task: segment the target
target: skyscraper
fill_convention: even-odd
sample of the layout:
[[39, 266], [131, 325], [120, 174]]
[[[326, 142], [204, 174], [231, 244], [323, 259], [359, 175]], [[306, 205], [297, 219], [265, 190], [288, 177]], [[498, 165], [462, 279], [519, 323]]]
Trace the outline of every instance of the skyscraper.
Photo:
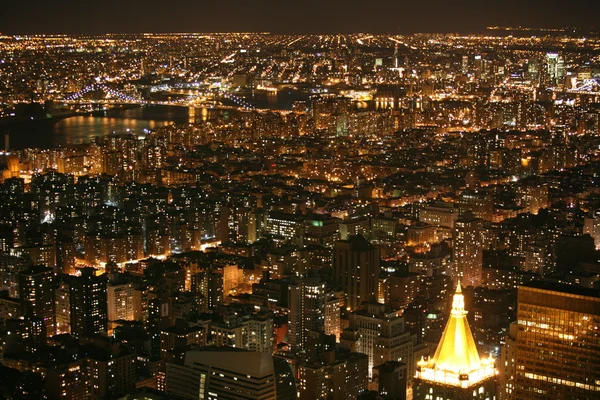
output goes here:
[[477, 349], [466, 317], [467, 313], [464, 308], [464, 296], [459, 282], [453, 298], [451, 314], [433, 358], [420, 361], [417, 366], [415, 393], [414, 400], [463, 400], [472, 399], [491, 400], [496, 398], [496, 372], [493, 357], [482, 360]]
[[563, 77], [565, 73], [564, 63], [564, 59], [556, 53], [547, 53], [546, 57], [547, 73], [550, 83], [554, 84], [561, 83]]
[[346, 307], [352, 310], [356, 309], [364, 302], [368, 302], [377, 301], [380, 253], [379, 248], [372, 245], [361, 235], [354, 235], [345, 240], [337, 241], [334, 246], [333, 258], [334, 280], [335, 284], [341, 288], [347, 295]]
[[305, 349], [309, 331], [324, 331], [325, 327], [325, 320], [324, 316], [326, 296], [325, 291], [325, 284], [321, 282], [318, 278], [304, 278], [289, 287], [289, 304], [290, 308], [289, 321], [289, 343], [292, 351], [299, 352]]
[[44, 322], [47, 337], [55, 336], [56, 331], [56, 315], [55, 294], [54, 271], [52, 268], [41, 266], [35, 266], [26, 271], [21, 272], [19, 286], [21, 296], [22, 312], [24, 315], [40, 317]]
[[168, 364], [166, 375], [166, 393], [185, 399], [199, 399], [216, 400], [221, 399], [292, 400], [296, 398], [296, 389], [292, 373], [286, 361], [272, 356], [266, 353], [226, 350], [195, 350], [186, 352], [184, 365]]
[[600, 323], [600, 295], [598, 290], [578, 288], [572, 286], [542, 282], [533, 282], [527, 285], [519, 287], [518, 294], [515, 370], [515, 399], [594, 399], [600, 397], [600, 335], [598, 331]]
[[69, 299], [71, 323], [71, 333], [76, 336], [87, 336], [107, 331], [107, 284], [106, 275], [96, 276], [94, 268], [82, 268], [80, 277], [72, 276], [65, 277], [69, 286]]
[[107, 303], [108, 307], [107, 312], [109, 322], [110, 321], [126, 320], [128, 321], [141, 320], [142, 316], [142, 291], [135, 288], [133, 284], [129, 283], [124, 283], [120, 284], [111, 284], [107, 286]]
[[410, 331], [405, 328], [405, 322], [403, 317], [398, 316], [396, 310], [391, 310], [387, 305], [376, 303], [371, 303], [349, 315], [350, 326], [342, 332], [341, 344], [354, 352], [367, 354], [369, 358], [369, 378], [373, 373], [373, 368], [388, 361], [402, 362], [408, 364], [410, 373], [414, 373], [413, 360], [413, 343]]
[[480, 286], [482, 282], [482, 269], [483, 255], [481, 231], [482, 227], [482, 220], [474, 218], [472, 214], [468, 213], [457, 220], [453, 232], [453, 253], [454, 267], [452, 274], [453, 282], [457, 282], [460, 279], [467, 286]]

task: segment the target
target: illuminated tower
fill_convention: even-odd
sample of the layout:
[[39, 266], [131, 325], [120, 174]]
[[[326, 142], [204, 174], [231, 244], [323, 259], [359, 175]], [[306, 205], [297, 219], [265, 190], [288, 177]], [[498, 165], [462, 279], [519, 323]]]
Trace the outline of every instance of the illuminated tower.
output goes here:
[[493, 357], [481, 360], [466, 317], [467, 313], [464, 308], [464, 296], [459, 282], [453, 299], [450, 317], [433, 358], [426, 360], [422, 359], [417, 366], [415, 393], [414, 400], [464, 400], [468, 399], [493, 400], [497, 398], [496, 391], [496, 371]]

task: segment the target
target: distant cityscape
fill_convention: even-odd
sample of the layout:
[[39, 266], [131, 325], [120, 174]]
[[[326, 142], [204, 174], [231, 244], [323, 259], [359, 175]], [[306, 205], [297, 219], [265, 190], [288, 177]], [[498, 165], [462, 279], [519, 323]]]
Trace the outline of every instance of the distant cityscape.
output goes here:
[[484, 34], [393, 34], [283, 35], [267, 33], [215, 33], [0, 36], [0, 213], [0, 399], [133, 399], [468, 400], [600, 399], [600, 32], [571, 28], [489, 27]]

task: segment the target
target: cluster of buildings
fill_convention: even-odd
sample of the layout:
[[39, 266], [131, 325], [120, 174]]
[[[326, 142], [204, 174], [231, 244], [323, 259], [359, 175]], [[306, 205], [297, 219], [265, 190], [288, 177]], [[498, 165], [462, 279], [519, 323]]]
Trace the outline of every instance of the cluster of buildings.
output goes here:
[[[148, 35], [141, 36], [0, 38], [0, 113], [17, 113], [23, 98], [46, 101], [48, 110], [60, 108], [61, 99], [88, 86], [87, 76], [145, 101], [164, 96], [188, 96], [185, 82], [220, 88], [259, 104], [288, 89], [304, 94], [285, 111], [229, 109], [223, 113], [190, 106], [190, 123], [165, 126], [151, 132], [107, 134], [88, 143], [51, 148], [4, 149], [0, 187], [0, 393], [10, 398], [85, 399], [371, 399], [460, 400], [591, 399], [600, 397], [600, 258], [599, 65], [597, 40], [443, 35], [385, 36], [380, 35], [292, 36], [264, 35]], [[21, 70], [22, 63], [42, 57], [34, 70]], [[101, 100], [91, 93], [82, 103], [82, 108]]]

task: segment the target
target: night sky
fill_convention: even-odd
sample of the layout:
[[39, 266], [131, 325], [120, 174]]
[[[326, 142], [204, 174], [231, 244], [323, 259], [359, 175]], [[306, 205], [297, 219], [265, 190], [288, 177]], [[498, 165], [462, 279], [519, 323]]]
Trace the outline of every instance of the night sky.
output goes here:
[[487, 25], [519, 25], [539, 27], [600, 27], [600, 0], [543, 1], [539, 0], [474, 1], [470, 0], [443, 1], [437, 0], [364, 0], [258, 0], [252, 1], [230, 0], [30, 0], [2, 0], [0, 11], [0, 32], [7, 34], [26, 33], [86, 33], [185, 32], [265, 31], [281, 33], [381, 32], [390, 33], [429, 32], [482, 32]]

